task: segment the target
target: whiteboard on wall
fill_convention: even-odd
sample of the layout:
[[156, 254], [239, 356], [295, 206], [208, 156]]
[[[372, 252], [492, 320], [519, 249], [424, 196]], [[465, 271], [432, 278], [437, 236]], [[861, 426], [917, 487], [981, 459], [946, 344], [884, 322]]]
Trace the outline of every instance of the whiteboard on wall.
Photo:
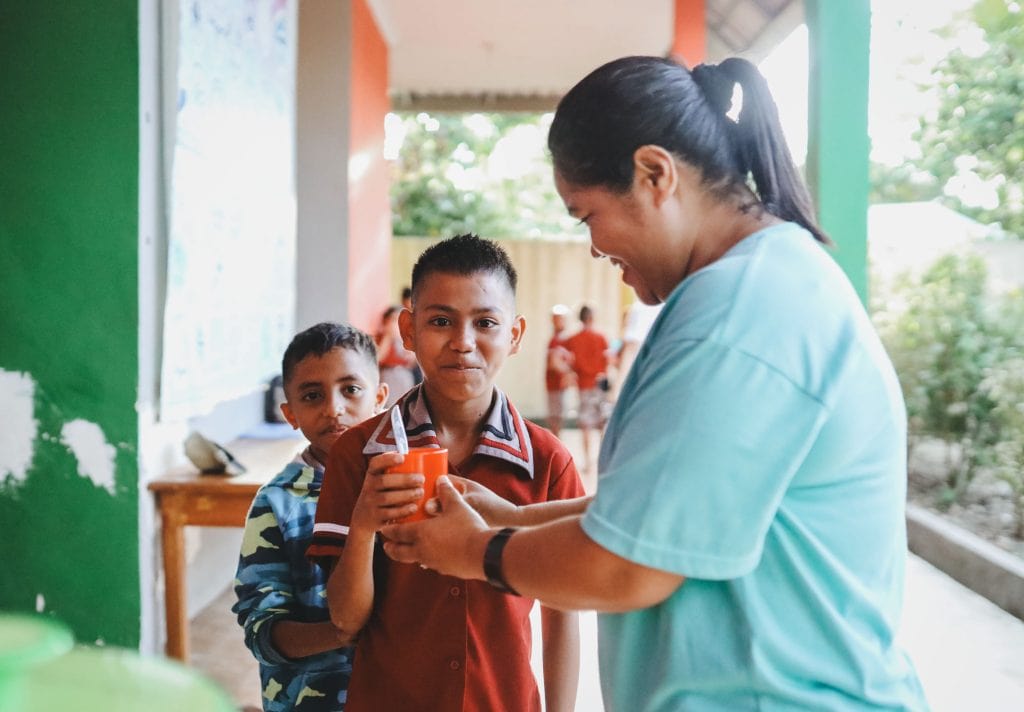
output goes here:
[[295, 297], [296, 211], [294, 168], [296, 0], [269, 0], [241, 3], [236, 0], [180, 0], [175, 24], [165, 37], [174, 44], [172, 90], [164, 93], [175, 106], [164, 114], [173, 125], [168, 127], [167, 227], [168, 231], [167, 273], [161, 368], [160, 408], [162, 420], [182, 419], [205, 413], [218, 403], [251, 393], [279, 371], [281, 357], [294, 329]]

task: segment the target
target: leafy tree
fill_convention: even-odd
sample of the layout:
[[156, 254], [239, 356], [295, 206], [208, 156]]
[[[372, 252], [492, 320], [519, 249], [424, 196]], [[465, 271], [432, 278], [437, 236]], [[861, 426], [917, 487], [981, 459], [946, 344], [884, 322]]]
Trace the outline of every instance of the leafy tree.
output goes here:
[[954, 49], [934, 68], [935, 88], [940, 94], [937, 113], [922, 119], [916, 136], [922, 151], [921, 167], [935, 175], [943, 186], [958, 176], [971, 176], [994, 187], [999, 201], [993, 206], [969, 205], [954, 197], [954, 207], [984, 222], [998, 222], [1009, 233], [1024, 238], [1024, 101], [1024, 13], [1015, 0], [979, 0], [961, 23], [973, 21], [983, 34], [985, 49], [980, 55], [961, 48]]
[[916, 168], [908, 162], [894, 167], [873, 160], [869, 165], [870, 191], [869, 202], [873, 204], [899, 202], [926, 201], [940, 197], [942, 193], [937, 179], [931, 174]]
[[941, 258], [917, 281], [905, 279], [899, 288], [905, 306], [895, 318], [883, 322], [879, 327], [900, 378], [907, 407], [909, 429], [912, 436], [929, 435], [959, 446], [959, 462], [950, 464], [945, 501], [950, 503], [960, 496], [973, 477], [978, 466], [991, 463], [991, 446], [999, 437], [992, 413], [995, 404], [982, 383], [990, 368], [999, 363], [1004, 354], [1003, 345], [1006, 335], [991, 315], [986, 296], [987, 270], [981, 258], [973, 255], [965, 257], [950, 254]]
[[551, 115], [529, 114], [400, 114], [404, 138], [394, 168], [391, 198], [394, 235], [429, 236], [474, 232], [490, 237], [532, 237], [578, 231], [554, 189], [549, 158], [546, 151], [546, 137]]
[[993, 472], [1011, 486], [1016, 520], [1015, 537], [1024, 540], [1024, 335], [1024, 291], [1018, 289], [999, 298], [995, 318], [1002, 337], [995, 346], [1001, 354], [987, 370], [980, 388], [995, 405], [992, 411], [993, 426], [998, 435], [992, 447]]

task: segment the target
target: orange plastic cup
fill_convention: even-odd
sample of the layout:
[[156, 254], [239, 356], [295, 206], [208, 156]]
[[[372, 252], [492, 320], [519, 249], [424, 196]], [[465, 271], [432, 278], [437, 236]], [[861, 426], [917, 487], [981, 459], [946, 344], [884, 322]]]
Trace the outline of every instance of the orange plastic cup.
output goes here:
[[424, 475], [425, 479], [423, 486], [424, 494], [418, 503], [418, 508], [416, 512], [397, 521], [401, 522], [411, 522], [423, 520], [428, 518], [424, 508], [427, 501], [435, 496], [436, 480], [440, 475], [448, 473], [448, 450], [444, 448], [417, 447], [409, 450], [401, 464], [388, 468], [389, 473], [419, 473]]

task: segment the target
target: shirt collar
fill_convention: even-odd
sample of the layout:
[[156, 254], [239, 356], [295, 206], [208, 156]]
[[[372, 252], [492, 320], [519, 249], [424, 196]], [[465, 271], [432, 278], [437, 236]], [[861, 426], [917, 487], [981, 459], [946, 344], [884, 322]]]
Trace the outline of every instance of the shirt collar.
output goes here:
[[[488, 413], [479, 439], [473, 453], [498, 458], [521, 468], [532, 479], [534, 475], [534, 461], [532, 443], [524, 420], [501, 390], [495, 388], [496, 396]], [[410, 447], [440, 447], [423, 392], [422, 385], [417, 385], [400, 399], [394, 407], [400, 408]], [[364, 454], [371, 455], [394, 451], [396, 444], [391, 428], [390, 418], [382, 417], [362, 450]]]
[[324, 470], [324, 466], [315, 456], [312, 452], [311, 446], [308, 446], [296, 455], [293, 461], [295, 463], [310, 467], [317, 473], [322, 474]]
[[312, 453], [311, 446], [307, 446], [304, 450], [296, 454], [289, 466], [296, 466], [288, 480], [279, 484], [283, 489], [316, 494], [320, 491], [324, 472], [324, 467]]

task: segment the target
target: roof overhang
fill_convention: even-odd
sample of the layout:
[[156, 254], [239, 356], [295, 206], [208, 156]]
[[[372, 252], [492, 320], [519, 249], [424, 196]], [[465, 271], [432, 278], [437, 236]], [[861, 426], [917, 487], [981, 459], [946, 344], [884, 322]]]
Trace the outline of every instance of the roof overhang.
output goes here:
[[[553, 109], [561, 95], [593, 68], [612, 59], [630, 54], [667, 55], [673, 42], [674, 0], [519, 0], [515, 2], [496, 0], [368, 0], [388, 45], [391, 99], [395, 110], [460, 111], [544, 111]], [[706, 0], [707, 60], [713, 62], [735, 54], [757, 62], [803, 21], [803, 0]]]

